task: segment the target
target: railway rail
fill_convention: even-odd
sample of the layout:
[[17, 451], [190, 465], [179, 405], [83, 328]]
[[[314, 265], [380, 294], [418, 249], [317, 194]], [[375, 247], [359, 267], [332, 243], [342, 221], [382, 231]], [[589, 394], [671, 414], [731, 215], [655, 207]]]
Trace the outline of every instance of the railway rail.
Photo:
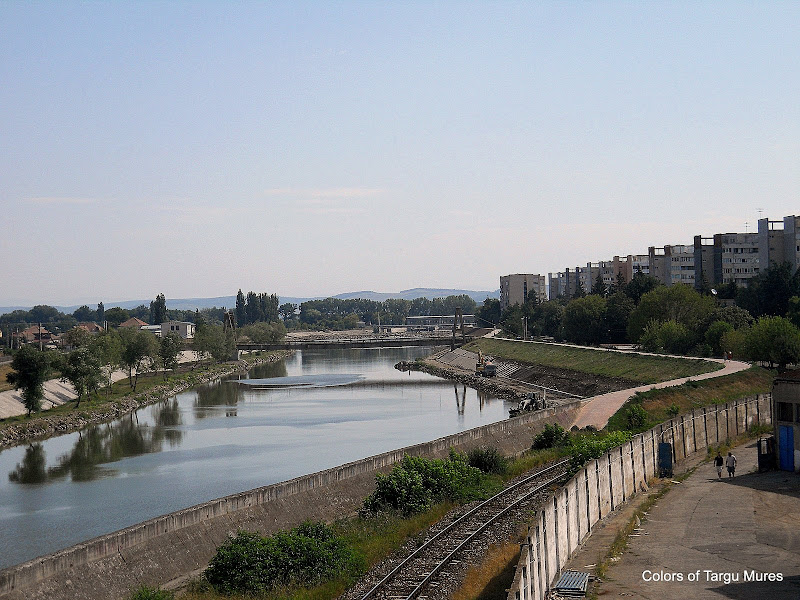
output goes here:
[[472, 543], [494, 523], [509, 512], [537, 496], [548, 493], [548, 488], [566, 476], [568, 461], [558, 462], [516, 482], [494, 496], [472, 508], [431, 537], [393, 568], [376, 584], [362, 596], [360, 600], [412, 600], [423, 596], [424, 592], [435, 584], [437, 577], [449, 566], [458, 562], [458, 558], [468, 553]]

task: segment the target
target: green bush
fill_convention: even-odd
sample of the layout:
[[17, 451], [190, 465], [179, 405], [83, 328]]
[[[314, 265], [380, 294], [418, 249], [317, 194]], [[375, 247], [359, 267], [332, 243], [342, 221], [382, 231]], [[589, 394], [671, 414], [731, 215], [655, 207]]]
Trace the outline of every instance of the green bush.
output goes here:
[[570, 460], [570, 472], [575, 473], [589, 460], [598, 458], [603, 455], [607, 451], [624, 443], [631, 439], [631, 432], [627, 431], [615, 431], [602, 435], [598, 434], [579, 436], [573, 439]]
[[470, 466], [476, 468], [485, 473], [504, 474], [508, 467], [508, 461], [495, 447], [480, 447], [470, 450], [467, 454], [467, 461]]
[[629, 406], [626, 411], [626, 420], [628, 428], [632, 430], [637, 430], [646, 426], [648, 418], [648, 412], [639, 404], [634, 403]]
[[173, 600], [175, 597], [174, 592], [162, 590], [157, 588], [151, 588], [147, 586], [142, 586], [131, 595], [131, 600]]
[[532, 449], [537, 450], [569, 445], [570, 441], [570, 434], [566, 431], [558, 424], [551, 425], [547, 424], [541, 432], [534, 437]]
[[360, 568], [360, 561], [342, 538], [336, 536], [331, 528], [321, 523], [306, 522], [291, 530], [279, 532], [269, 537], [264, 537], [256, 533], [239, 531], [236, 536], [218, 548], [204, 574], [205, 579], [213, 586], [216, 591], [223, 594], [244, 593], [261, 594], [274, 588], [297, 584], [310, 585], [341, 574], [353, 574]]
[[669, 418], [673, 418], [677, 416], [680, 412], [680, 407], [676, 403], [672, 403], [671, 405], [667, 407], [666, 412], [666, 413]]
[[461, 500], [469, 498], [471, 493], [480, 485], [484, 476], [479, 469], [470, 466], [465, 455], [457, 453], [451, 449], [449, 459], [443, 460], [407, 456], [388, 474], [376, 473], [376, 490], [365, 499], [362, 511], [373, 514], [385, 510], [396, 510], [408, 515], [426, 510], [436, 502], [447, 500]]

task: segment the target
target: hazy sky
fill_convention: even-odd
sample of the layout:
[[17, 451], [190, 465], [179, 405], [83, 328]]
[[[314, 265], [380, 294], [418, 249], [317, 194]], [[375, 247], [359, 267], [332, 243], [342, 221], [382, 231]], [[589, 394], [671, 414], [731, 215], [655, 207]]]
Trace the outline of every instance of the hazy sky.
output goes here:
[[325, 295], [357, 290], [396, 291], [412, 287], [496, 289], [503, 273], [554, 271], [618, 255], [646, 253], [648, 245], [690, 243], [694, 235], [754, 229], [760, 208], [773, 220], [800, 212], [800, 2], [255, 2], [1, 2], [0, 19], [0, 305], [31, 303], [65, 304], [153, 297], [161, 291], [169, 298], [228, 295], [241, 288], [293, 296]]

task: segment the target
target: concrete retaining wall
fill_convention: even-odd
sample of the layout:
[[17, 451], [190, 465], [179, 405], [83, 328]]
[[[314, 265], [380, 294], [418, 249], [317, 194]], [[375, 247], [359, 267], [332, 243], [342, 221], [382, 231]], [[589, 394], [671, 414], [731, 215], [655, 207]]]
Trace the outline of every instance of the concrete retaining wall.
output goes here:
[[533, 435], [549, 423], [558, 423], [567, 428], [571, 423], [581, 403], [577, 401], [559, 407], [525, 414], [515, 418], [476, 428], [429, 442], [392, 451], [305, 476], [211, 501], [102, 536], [67, 549], [0, 571], [0, 599], [82, 599], [93, 600], [126, 598], [132, 590], [143, 584], [157, 586], [185, 577], [205, 567], [219, 545], [239, 529], [269, 533], [294, 526], [307, 519], [331, 520], [354, 513], [374, 487], [374, 473], [389, 468], [406, 454], [416, 456], [445, 457], [451, 447], [464, 450], [483, 445], [495, 446], [505, 454], [517, 453], [530, 447]]
[[549, 589], [555, 583], [568, 559], [589, 534], [597, 522], [632, 497], [656, 471], [658, 442], [663, 441], [671, 442], [674, 460], [682, 460], [695, 452], [705, 452], [707, 447], [746, 432], [754, 424], [772, 424], [771, 395], [763, 394], [729, 403], [693, 410], [634, 437], [631, 441], [611, 450], [598, 459], [590, 461], [544, 504], [534, 525], [529, 528], [507, 600], [544, 600]]

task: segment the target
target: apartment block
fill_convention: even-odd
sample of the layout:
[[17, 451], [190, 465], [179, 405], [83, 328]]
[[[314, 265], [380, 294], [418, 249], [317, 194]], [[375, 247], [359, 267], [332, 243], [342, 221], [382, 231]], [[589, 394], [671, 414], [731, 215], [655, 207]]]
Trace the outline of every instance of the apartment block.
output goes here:
[[737, 287], [746, 287], [749, 279], [758, 275], [760, 266], [758, 247], [758, 233], [725, 233], [714, 235], [714, 245], [715, 261], [719, 261], [720, 265], [722, 284], [734, 283]]
[[529, 293], [534, 292], [536, 293], [540, 301], [547, 301], [547, 279], [544, 275], [534, 274], [511, 274], [500, 277], [500, 300], [501, 310], [505, 310], [506, 308], [515, 304], [524, 304]]
[[784, 260], [789, 262], [796, 271], [800, 266], [800, 216], [786, 216], [783, 220], [784, 224], [783, 231], [784, 253]]
[[784, 220], [776, 221], [772, 221], [766, 218], [758, 219], [758, 250], [760, 266], [765, 269], [774, 264], [782, 264], [785, 259], [784, 228], [785, 224]]
[[648, 252], [649, 258], [650, 275], [658, 279], [667, 286], [679, 283], [692, 286], [696, 286], [695, 255], [695, 247], [691, 245], [668, 245], [663, 247], [650, 247]]

